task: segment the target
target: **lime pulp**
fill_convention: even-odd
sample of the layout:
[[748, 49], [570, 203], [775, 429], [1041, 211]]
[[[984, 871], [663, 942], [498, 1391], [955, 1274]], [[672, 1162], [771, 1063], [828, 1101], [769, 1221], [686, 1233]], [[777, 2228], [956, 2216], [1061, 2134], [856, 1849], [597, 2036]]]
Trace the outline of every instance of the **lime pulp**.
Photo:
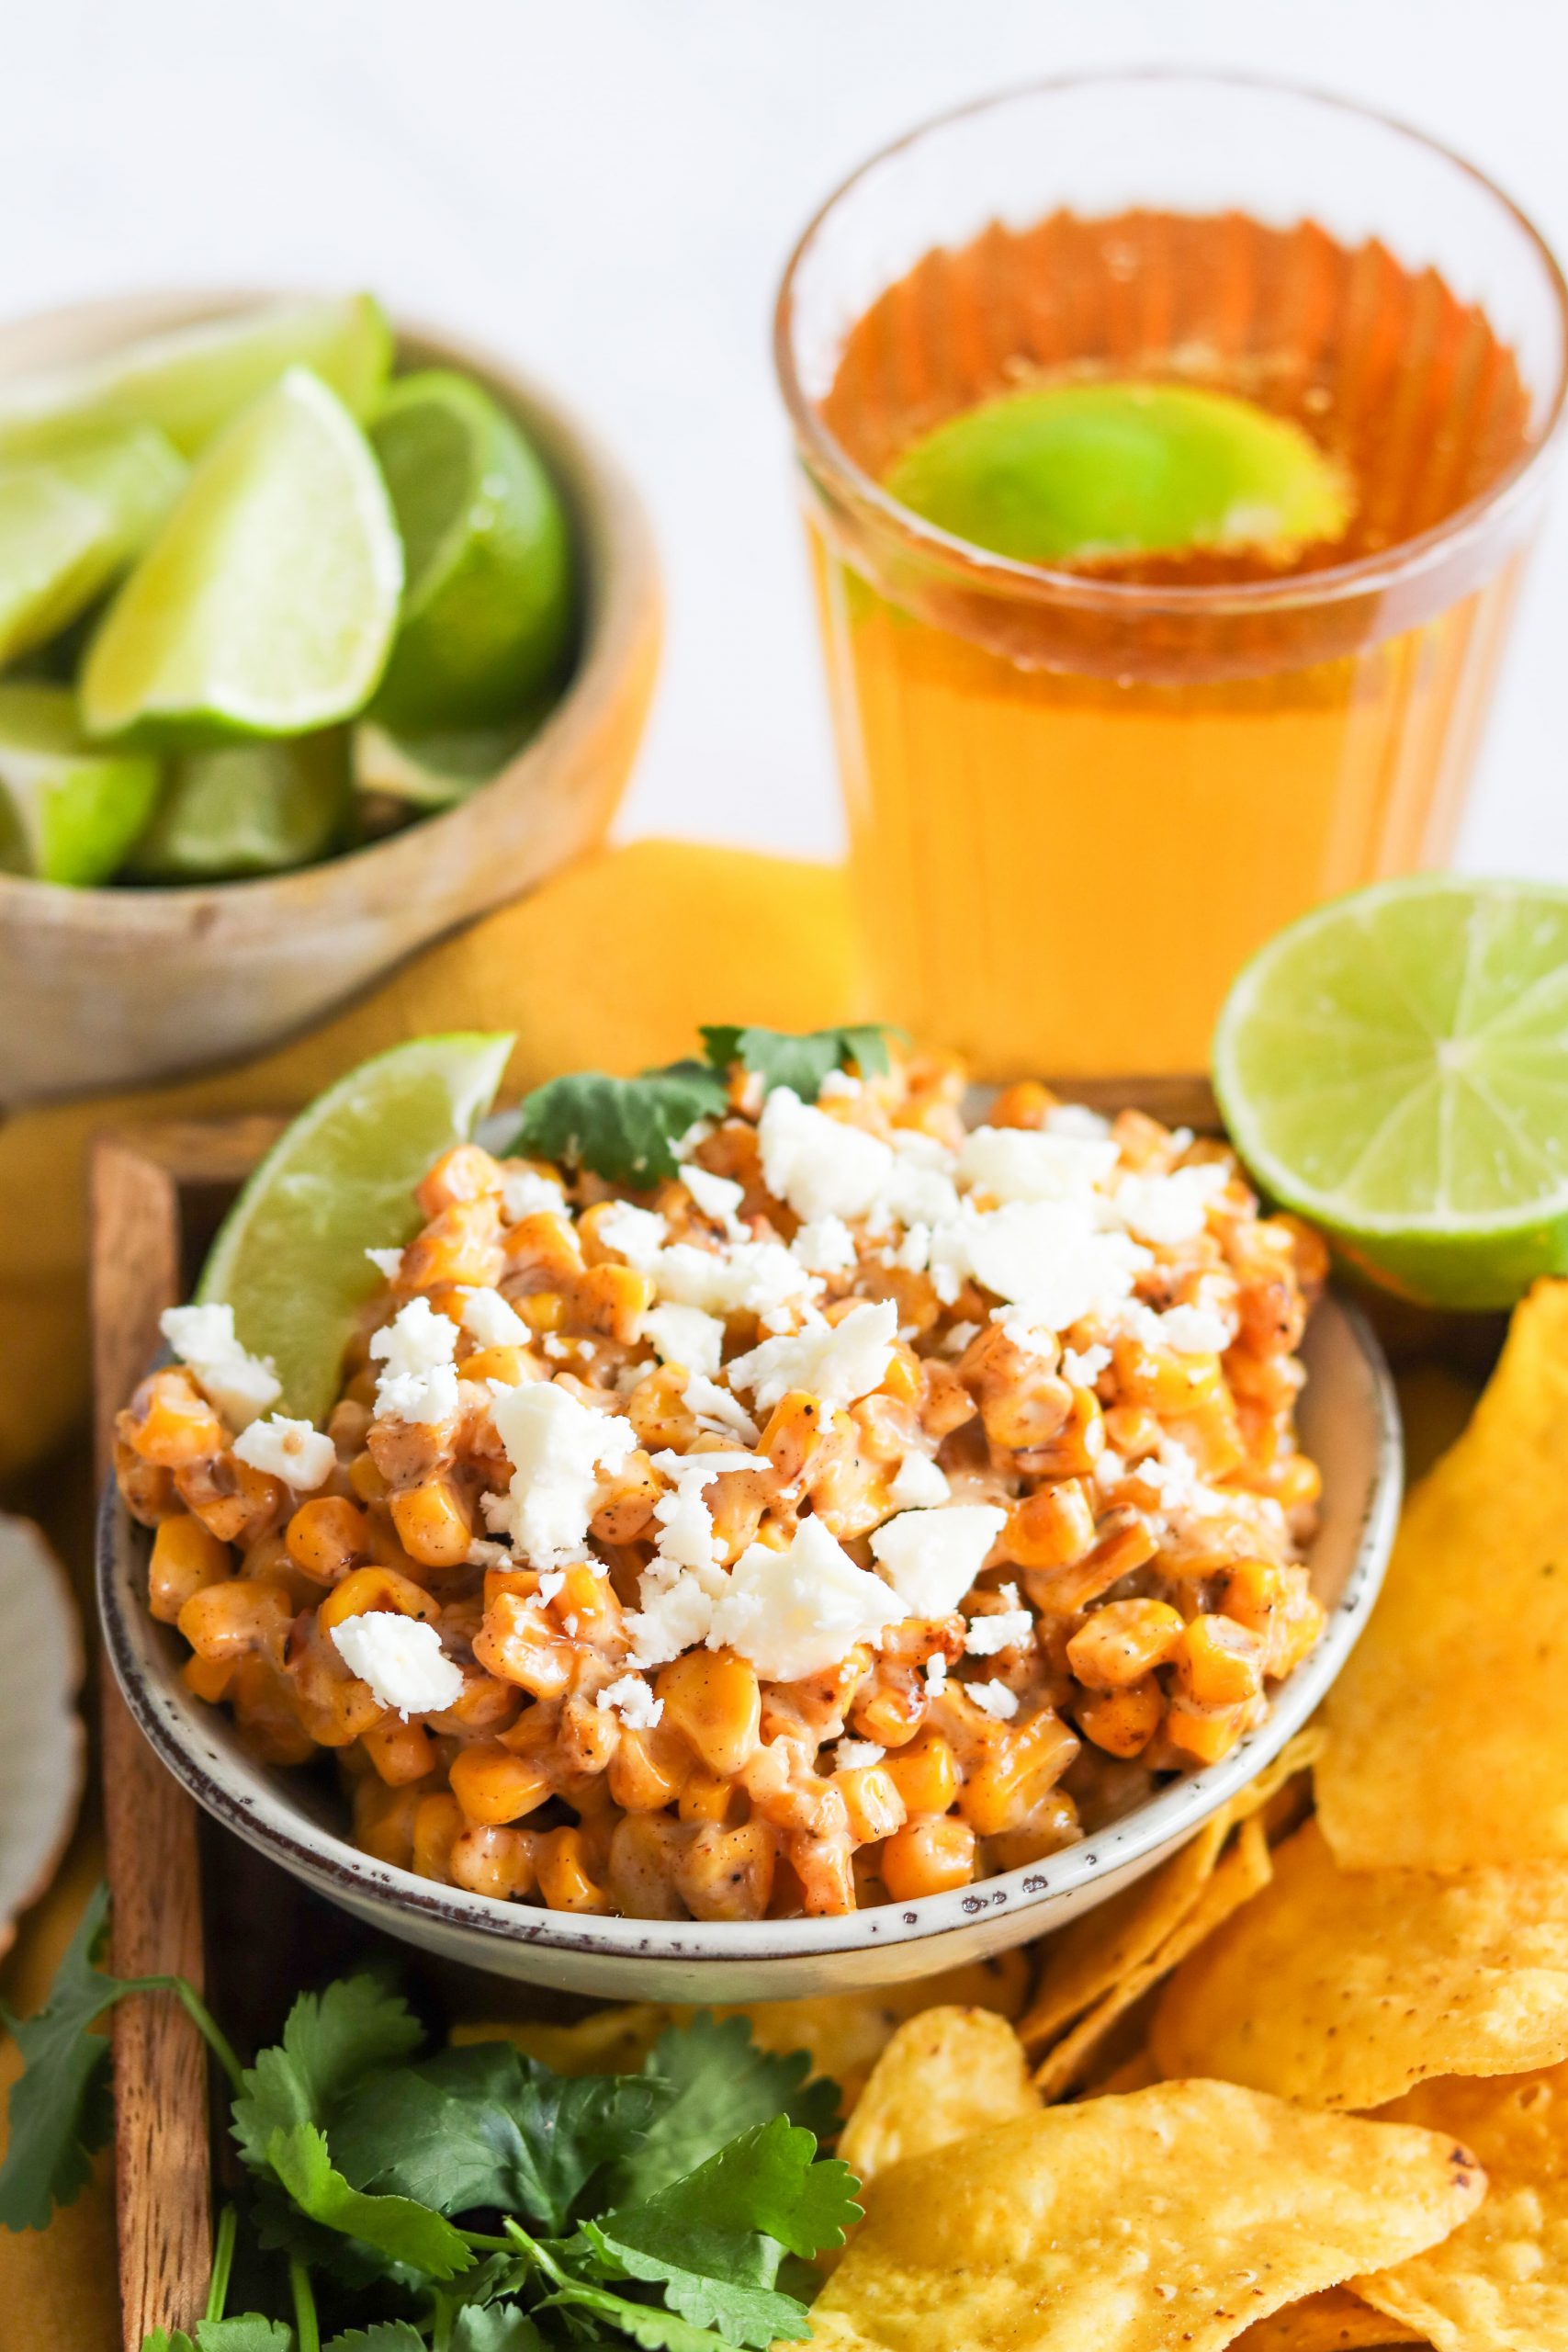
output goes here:
[[375, 706], [375, 717], [405, 734], [491, 725], [511, 718], [559, 677], [569, 653], [574, 624], [573, 554], [564, 508], [545, 465], [513, 420], [480, 384], [449, 371], [430, 369], [394, 383], [371, 428], [372, 441], [388, 484], [406, 556], [406, 580], [398, 637]]
[[402, 574], [401, 548], [380, 475], [363, 435], [334, 392], [309, 371], [296, 368], [247, 409], [202, 457], [165, 525], [117, 594], [90, 649], [81, 679], [82, 710], [88, 732], [103, 738], [130, 733], [152, 741], [210, 741], [233, 734], [284, 735], [331, 725], [359, 709], [381, 675], [396, 623]]
[[0, 662], [8, 662], [53, 637], [86, 608], [132, 557], [138, 554], [167, 514], [182, 486], [186, 469], [165, 436], [151, 427], [138, 425], [62, 447], [49, 460], [0, 465]]
[[344, 835], [350, 805], [346, 732], [340, 728], [267, 742], [233, 744], [175, 760], [152, 821], [126, 864], [127, 876], [144, 882], [186, 883], [257, 876], [291, 870], [326, 857]]
[[1341, 471], [1299, 425], [1239, 397], [1191, 385], [1132, 381], [1057, 383], [1002, 395], [949, 420], [904, 452], [886, 477], [886, 487], [901, 503], [955, 537], [1015, 560], [1045, 564], [1246, 547], [1281, 555], [1307, 541], [1337, 538], [1348, 521], [1349, 501]]
[[442, 1149], [467, 1137], [494, 1100], [513, 1039], [508, 1035], [458, 1033], [410, 1039], [349, 1071], [299, 1114], [251, 1177], [216, 1238], [198, 1285], [197, 1299], [231, 1305], [238, 1334], [247, 1350], [273, 1361], [284, 1391], [276, 1410], [323, 1422], [336, 1396], [343, 1358], [358, 1310], [381, 1280], [364, 1254], [368, 1248], [400, 1247], [419, 1226], [413, 1190]]
[[94, 887], [114, 875], [147, 821], [158, 793], [157, 763], [144, 756], [92, 745], [79, 732], [73, 693], [62, 685], [21, 681], [0, 684], [0, 869], [73, 887]]
[[1377, 884], [1314, 910], [1276, 936], [1241, 971], [1222, 1010], [1213, 1046], [1214, 1086], [1231, 1134], [1252, 1175], [1272, 1198], [1319, 1225], [1352, 1265], [1418, 1302], [1447, 1307], [1506, 1307], [1539, 1276], [1568, 1272], [1568, 888], [1437, 876]]

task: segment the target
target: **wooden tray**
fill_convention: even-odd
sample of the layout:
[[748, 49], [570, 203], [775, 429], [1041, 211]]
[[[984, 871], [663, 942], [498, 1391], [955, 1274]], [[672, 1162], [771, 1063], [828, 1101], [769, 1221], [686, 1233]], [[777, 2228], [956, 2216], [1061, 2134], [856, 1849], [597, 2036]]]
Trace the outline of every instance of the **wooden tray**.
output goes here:
[[[243, 2052], [272, 2037], [294, 1992], [349, 1964], [367, 1933], [199, 1814], [136, 1732], [106, 1662], [102, 1676], [102, 1747], [115, 1973], [127, 1975], [179, 1972], [205, 1991]], [[149, 1125], [99, 1137], [91, 1166], [91, 1263], [98, 1474], [107, 1474], [113, 1419], [155, 1351], [161, 1310], [189, 1295], [206, 1248], [239, 1183], [279, 1130], [280, 1122], [263, 1118]], [[125, 2352], [135, 2352], [153, 2325], [190, 2327], [203, 2310], [209, 2275], [214, 2180], [232, 2169], [225, 2135], [214, 2135], [204, 2045], [175, 2003], [128, 2003], [116, 2011], [113, 2031], [119, 2274]], [[578, 2014], [592, 2004], [486, 1978], [408, 1951], [410, 1988], [446, 2015]], [[1497, 1321], [1473, 1317], [1450, 1327], [1382, 1307], [1377, 1318], [1395, 1355], [1445, 1353], [1480, 1373], [1496, 1349]], [[1173, 1123], [1216, 1125], [1213, 1098], [1201, 1080], [1170, 1080], [1071, 1085], [1072, 1097], [1111, 1109], [1134, 1100]]]

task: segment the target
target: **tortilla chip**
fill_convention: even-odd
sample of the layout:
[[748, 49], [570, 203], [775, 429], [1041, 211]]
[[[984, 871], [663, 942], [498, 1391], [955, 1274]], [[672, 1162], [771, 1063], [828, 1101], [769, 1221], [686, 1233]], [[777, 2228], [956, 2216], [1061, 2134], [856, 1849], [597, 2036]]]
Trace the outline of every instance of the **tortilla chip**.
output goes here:
[[883, 2174], [865, 2194], [866, 2215], [811, 2314], [815, 2352], [1218, 2352], [1256, 2319], [1368, 2267], [1367, 2246], [1385, 2247], [1375, 2267], [1385, 2267], [1438, 2241], [1474, 2211], [1483, 2179], [1447, 2134], [1309, 2111], [1218, 2082], [1185, 2082], [1044, 2111], [972, 2137], [962, 2147], [910, 2159]]
[[1248, 2329], [1235, 2341], [1234, 2352], [1361, 2352], [1361, 2348], [1422, 2341], [1415, 2331], [1374, 2310], [1346, 2288], [1334, 2288], [1291, 2305]]
[[[874, 1991], [718, 2008], [717, 2016], [747, 2016], [757, 2046], [781, 2054], [805, 2049], [811, 2059], [813, 2075], [827, 2075], [839, 2085], [846, 2110], [852, 2107], [876, 2061], [903, 2020], [934, 2003], [960, 2004], [1016, 2018], [1026, 1998], [1030, 1967], [1022, 1951], [1012, 1951], [929, 1977]], [[459, 2025], [453, 2030], [453, 2042], [506, 2040], [562, 2074], [637, 2072], [662, 2031], [696, 2015], [694, 2008], [637, 2003], [597, 2010], [571, 2025], [528, 2020]]]
[[1236, 1911], [1269, 1883], [1271, 1865], [1263, 1816], [1257, 1813], [1243, 1823], [1235, 1846], [1226, 1853], [1192, 1905], [1155, 1952], [1122, 1977], [1041, 2063], [1032, 2079], [1045, 2099], [1060, 2098], [1086, 2078], [1099, 2051], [1119, 2018], [1168, 1973], [1200, 1947]]
[[1091, 2076], [1088, 2088], [1096, 2097], [1123, 2095], [1152, 2086], [1162, 2079], [1152, 2055], [1145, 2043], [1103, 2076]]
[[992, 2126], [1037, 2110], [1041, 2100], [1029, 2083], [1027, 2055], [1009, 2021], [981, 2008], [948, 2007], [927, 2009], [899, 2027], [881, 2056], [841, 2137], [838, 2153], [864, 2185], [891, 2164], [928, 2153]]
[[1164, 2075], [1210, 2074], [1328, 2108], [1376, 2107], [1431, 2075], [1513, 2074], [1568, 2057], [1568, 1869], [1540, 1866], [1474, 1871], [1459, 1880], [1418, 1871], [1349, 1872], [1339, 1870], [1316, 1823], [1310, 1823], [1273, 1854], [1273, 1883], [1184, 1963], [1164, 1992], [1149, 2039]]
[[1019, 2026], [1020, 2037], [1032, 2049], [1043, 2047], [1156, 1953], [1196, 1905], [1213, 1871], [1231, 1826], [1269, 1807], [1295, 1776], [1316, 1761], [1325, 1742], [1322, 1727], [1314, 1724], [1299, 1732], [1237, 1796], [1204, 1823], [1190, 1841], [1155, 1870], [1044, 1939], [1041, 1946], [1041, 1973], [1032, 2004]]
[[1441, 2352], [1541, 2352], [1568, 2344], [1568, 2065], [1521, 2075], [1480, 2082], [1445, 2078], [1427, 2083], [1383, 2112], [1392, 2118], [1457, 2134], [1475, 2150], [1489, 2175], [1484, 2206], [1442, 2244], [1389, 2271], [1356, 2281], [1358, 2293], [1428, 2339]]
[[1540, 1282], [1516, 1311], [1505, 1352], [1465, 1433], [1410, 1498], [1376, 1612], [1326, 1702], [1330, 1743], [1316, 1777], [1324, 1832], [1342, 1865], [1359, 1870], [1401, 1867], [1444, 1871], [1568, 1858], [1568, 1281]]

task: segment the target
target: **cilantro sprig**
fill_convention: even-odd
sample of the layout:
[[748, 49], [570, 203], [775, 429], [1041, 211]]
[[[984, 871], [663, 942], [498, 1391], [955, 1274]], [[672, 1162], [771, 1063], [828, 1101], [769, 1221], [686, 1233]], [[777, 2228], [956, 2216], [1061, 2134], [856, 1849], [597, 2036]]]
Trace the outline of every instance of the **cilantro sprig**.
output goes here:
[[721, 1117], [728, 1104], [728, 1076], [736, 1067], [761, 1080], [766, 1091], [784, 1085], [813, 1103], [830, 1071], [853, 1066], [864, 1076], [885, 1075], [889, 1066], [886, 1030], [876, 1025], [849, 1025], [794, 1035], [756, 1026], [709, 1023], [701, 1030], [705, 1059], [682, 1061], [628, 1079], [586, 1071], [549, 1080], [527, 1096], [511, 1151], [564, 1161], [639, 1190], [679, 1172], [675, 1147], [692, 1126], [703, 1119]]
[[[244, 2069], [195, 1991], [180, 1978], [117, 1979], [96, 1967], [107, 1911], [101, 1891], [90, 1905], [40, 2013], [12, 2026], [26, 2064], [11, 2096], [9, 2147], [0, 2175], [0, 2224], [38, 2228], [81, 2190], [107, 2127], [107, 2041], [92, 2029], [122, 1998], [158, 1992], [180, 2000], [202, 2032], [233, 2089], [231, 2132], [248, 2177], [253, 2272], [275, 2277], [276, 2309], [225, 2315], [238, 2224], [231, 2208], [219, 2225], [207, 2311], [192, 2331], [154, 2329], [142, 2352], [573, 2352], [583, 2344], [630, 2342], [650, 2352], [750, 2352], [811, 2335], [807, 2305], [792, 2290], [801, 2264], [840, 2244], [858, 2213], [853, 2176], [818, 2146], [838, 2125], [834, 2086], [807, 2080], [808, 2059], [759, 2052], [743, 2019], [699, 2017], [663, 2034], [637, 2075], [563, 2077], [503, 2040], [422, 2054], [424, 2033], [400, 1996], [376, 1974], [353, 1975], [295, 2000], [279, 2040]], [[346, 2324], [324, 2339], [323, 2307]]]

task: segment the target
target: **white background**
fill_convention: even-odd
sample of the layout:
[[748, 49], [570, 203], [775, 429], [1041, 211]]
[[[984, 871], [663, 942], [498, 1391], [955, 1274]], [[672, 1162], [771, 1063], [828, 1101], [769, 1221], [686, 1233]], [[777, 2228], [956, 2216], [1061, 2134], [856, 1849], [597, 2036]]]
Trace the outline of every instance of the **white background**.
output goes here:
[[[840, 831], [787, 455], [767, 347], [773, 292], [794, 237], [818, 199], [871, 149], [932, 112], [1013, 80], [1103, 63], [1185, 60], [1274, 74], [1359, 96], [1426, 128], [1491, 172], [1568, 252], [1568, 8], [1563, 0], [0, 0], [0, 311], [159, 283], [367, 284], [399, 306], [507, 349], [582, 408], [615, 443], [648, 492], [662, 543], [671, 615], [666, 674], [622, 825], [831, 854]], [[1463, 842], [1467, 865], [1568, 877], [1568, 784], [1562, 753], [1568, 664], [1568, 480], [1528, 587]]]

